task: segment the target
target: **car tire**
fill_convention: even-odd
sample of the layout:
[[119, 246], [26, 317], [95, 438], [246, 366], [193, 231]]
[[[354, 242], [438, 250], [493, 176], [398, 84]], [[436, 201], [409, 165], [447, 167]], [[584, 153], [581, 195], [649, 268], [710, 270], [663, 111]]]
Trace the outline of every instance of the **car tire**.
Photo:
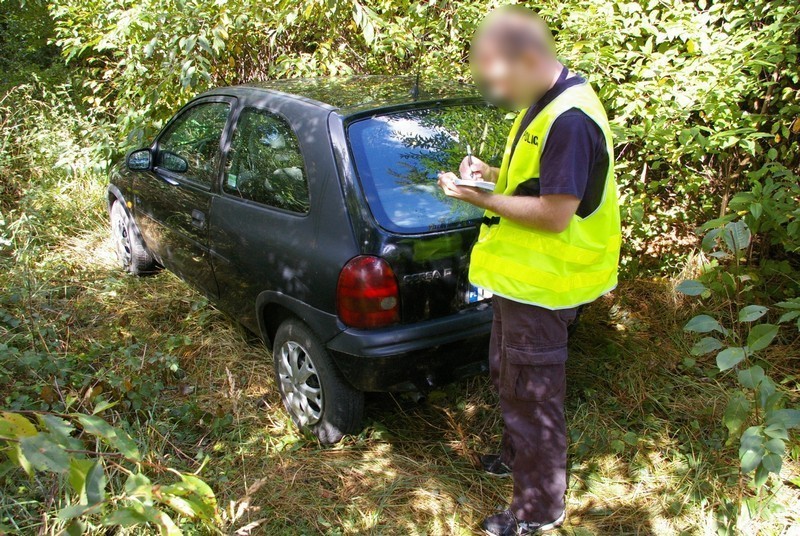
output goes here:
[[280, 325], [274, 338], [273, 357], [277, 382], [285, 408], [298, 428], [311, 431], [324, 444], [335, 444], [345, 435], [360, 431], [364, 408], [364, 393], [355, 389], [344, 380], [329, 354], [307, 325], [296, 319], [288, 319]]
[[111, 225], [111, 232], [118, 260], [124, 270], [134, 275], [143, 275], [153, 273], [158, 269], [153, 255], [146, 246], [137, 227], [121, 201], [115, 200], [112, 205], [110, 213]]

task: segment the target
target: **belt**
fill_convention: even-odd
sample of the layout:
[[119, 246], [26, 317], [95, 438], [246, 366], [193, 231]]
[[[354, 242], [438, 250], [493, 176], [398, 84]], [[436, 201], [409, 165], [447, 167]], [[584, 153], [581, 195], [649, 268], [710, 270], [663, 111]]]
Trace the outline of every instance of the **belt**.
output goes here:
[[482, 224], [491, 227], [492, 225], [496, 225], [500, 223], [500, 218], [499, 216], [489, 217], [484, 216], [482, 220]]

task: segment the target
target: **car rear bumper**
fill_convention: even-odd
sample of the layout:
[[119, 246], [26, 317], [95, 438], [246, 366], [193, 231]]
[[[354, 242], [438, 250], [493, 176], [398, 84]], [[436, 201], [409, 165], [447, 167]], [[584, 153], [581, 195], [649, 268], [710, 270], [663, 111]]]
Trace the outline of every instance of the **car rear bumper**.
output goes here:
[[492, 308], [486, 304], [451, 316], [413, 324], [372, 331], [348, 329], [340, 333], [328, 342], [328, 347], [343, 375], [355, 388], [365, 391], [421, 391], [487, 370], [488, 339], [491, 330]]

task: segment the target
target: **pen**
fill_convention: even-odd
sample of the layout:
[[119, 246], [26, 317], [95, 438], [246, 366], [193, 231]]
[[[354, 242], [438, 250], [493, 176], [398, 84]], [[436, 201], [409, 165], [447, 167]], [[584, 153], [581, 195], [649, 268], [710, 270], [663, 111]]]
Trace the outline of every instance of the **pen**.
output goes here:
[[467, 143], [466, 146], [467, 154], [469, 169], [469, 175], [471, 179], [473, 176], [472, 166], [473, 162], [472, 157], [472, 151], [471, 147], [469, 143]]

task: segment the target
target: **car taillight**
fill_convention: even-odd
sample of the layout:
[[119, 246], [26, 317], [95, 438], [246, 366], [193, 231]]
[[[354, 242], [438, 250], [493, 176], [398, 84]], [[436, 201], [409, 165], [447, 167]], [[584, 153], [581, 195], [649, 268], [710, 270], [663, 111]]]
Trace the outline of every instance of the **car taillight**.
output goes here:
[[369, 256], [359, 256], [350, 260], [341, 271], [337, 287], [337, 304], [338, 314], [343, 323], [349, 326], [359, 328], [375, 328], [387, 326], [399, 322], [399, 294], [397, 280], [393, 271], [387, 262], [381, 258]]

